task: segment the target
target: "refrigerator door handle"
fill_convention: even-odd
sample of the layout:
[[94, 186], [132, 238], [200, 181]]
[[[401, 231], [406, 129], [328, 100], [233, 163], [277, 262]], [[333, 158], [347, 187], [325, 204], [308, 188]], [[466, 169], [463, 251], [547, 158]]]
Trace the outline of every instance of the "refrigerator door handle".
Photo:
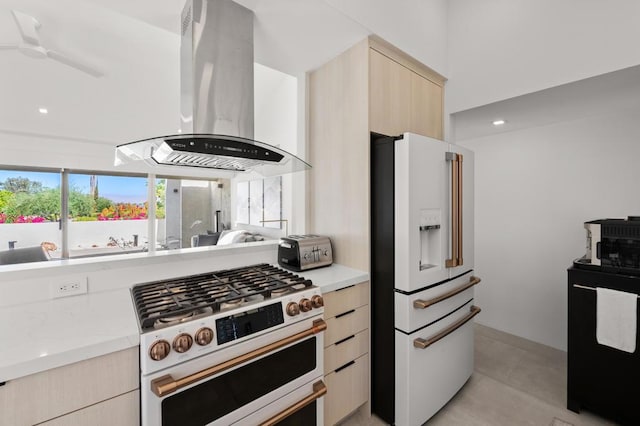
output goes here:
[[446, 160], [451, 162], [451, 220], [450, 224], [451, 236], [451, 258], [445, 260], [445, 267], [450, 268], [458, 266], [459, 250], [458, 244], [460, 240], [459, 235], [459, 203], [460, 199], [459, 190], [459, 181], [460, 175], [458, 154], [451, 152], [446, 152]]
[[424, 300], [418, 299], [414, 300], [413, 305], [414, 309], [425, 309], [429, 307], [452, 297], [472, 287], [481, 282], [480, 278], [475, 276], [471, 276], [468, 282], [448, 292], [429, 300]]
[[458, 233], [457, 231], [458, 242], [457, 265], [459, 266], [463, 265], [463, 154], [458, 154], [458, 198], [458, 214], [457, 218], [458, 224]]
[[422, 338], [418, 338], [414, 339], [413, 344], [414, 347], [420, 349], [425, 349], [452, 333], [472, 319], [476, 315], [481, 312], [481, 308], [472, 304], [470, 311], [467, 315], [456, 322], [452, 324], [435, 335], [431, 337], [426, 339]]

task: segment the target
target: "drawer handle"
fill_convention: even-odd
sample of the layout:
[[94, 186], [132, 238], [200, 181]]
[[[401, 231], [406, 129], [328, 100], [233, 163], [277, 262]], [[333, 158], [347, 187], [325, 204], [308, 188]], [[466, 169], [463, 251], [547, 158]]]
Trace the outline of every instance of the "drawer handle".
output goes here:
[[416, 338], [413, 343], [414, 347], [421, 349], [425, 349], [453, 332], [462, 326], [470, 320], [476, 315], [481, 312], [480, 308], [472, 304], [469, 314], [464, 317], [430, 338], [428, 339]]
[[341, 344], [351, 339], [355, 338], [355, 335], [352, 335], [335, 342], [335, 344], [336, 346]]
[[351, 309], [351, 310], [345, 312], [337, 315], [334, 317], [337, 319], [355, 312], [355, 309]]
[[473, 276], [471, 276], [469, 281], [461, 286], [450, 291], [444, 294], [429, 300], [415, 300], [413, 303], [414, 308], [419, 309], [424, 309], [428, 307], [443, 301], [456, 295], [481, 282], [480, 278]]
[[323, 396], [327, 393], [327, 389], [325, 384], [321, 380], [313, 384], [313, 393], [275, 416], [262, 423], [260, 426], [272, 426], [277, 424], [288, 417], [289, 417], [298, 411], [312, 403]]
[[336, 373], [337, 373], [355, 364], [355, 361], [353, 360], [349, 362], [340, 367], [333, 371]]
[[313, 320], [313, 327], [295, 334], [245, 354], [208, 368], [179, 379], [175, 379], [169, 374], [154, 379], [151, 383], [151, 389], [159, 398], [209, 377], [220, 373], [257, 358], [280, 349], [286, 346], [322, 332], [328, 327], [322, 319]]
[[355, 287], [355, 284], [351, 285], [337, 289], [334, 291], [337, 292], [349, 289], [350, 288]]

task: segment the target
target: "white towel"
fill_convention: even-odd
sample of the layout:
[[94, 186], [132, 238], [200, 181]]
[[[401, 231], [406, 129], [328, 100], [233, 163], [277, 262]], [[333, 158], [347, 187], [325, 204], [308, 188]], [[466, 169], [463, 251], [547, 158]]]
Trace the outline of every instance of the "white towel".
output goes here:
[[631, 353], [635, 352], [636, 346], [637, 312], [637, 302], [638, 296], [634, 293], [630, 293], [604, 288], [597, 287], [597, 314], [596, 335], [598, 343], [624, 351]]

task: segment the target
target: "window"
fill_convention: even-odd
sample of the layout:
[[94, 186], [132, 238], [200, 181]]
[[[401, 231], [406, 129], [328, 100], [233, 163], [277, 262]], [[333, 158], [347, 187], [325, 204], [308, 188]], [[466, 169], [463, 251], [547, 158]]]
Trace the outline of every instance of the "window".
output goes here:
[[[12, 249], [24, 248], [45, 249], [44, 254], [52, 259], [71, 258], [143, 252], [147, 250], [165, 250], [215, 244], [219, 233], [232, 228], [231, 181], [227, 179], [200, 180], [162, 177], [150, 182], [148, 176], [116, 175], [95, 172], [23, 170], [0, 170], [0, 245], [0, 264], [18, 263], [6, 260], [18, 252], [5, 253]], [[238, 205], [233, 208], [239, 215], [234, 221], [240, 225], [245, 224], [282, 229], [282, 177], [275, 177], [238, 184]], [[149, 223], [149, 202], [155, 205], [154, 229]], [[148, 200], [150, 183], [155, 187], [155, 198]], [[149, 241], [149, 230], [155, 230], [155, 241]], [[30, 258], [21, 262], [43, 260]]]
[[[205, 244], [196, 243], [195, 237], [213, 234], [231, 228], [230, 217], [231, 208], [230, 185], [229, 179], [201, 180], [164, 178], [156, 180], [157, 208], [158, 223], [157, 228], [157, 250], [186, 248]], [[204, 243], [205, 238], [199, 240]]]
[[61, 234], [59, 220], [61, 215], [60, 174], [56, 172], [49, 172], [22, 170], [0, 170], [0, 250], [7, 250], [11, 248], [23, 248], [43, 246], [52, 257], [61, 257]]
[[147, 248], [148, 225], [147, 178], [135, 176], [117, 176], [98, 174], [84, 174], [70, 173], [68, 179], [69, 184], [68, 197], [69, 214], [68, 225], [69, 257], [80, 257], [143, 251]]
[[237, 193], [236, 218], [238, 223], [244, 223], [257, 226], [261, 226], [273, 228], [282, 228], [282, 176], [247, 182], [239, 182], [237, 185]]

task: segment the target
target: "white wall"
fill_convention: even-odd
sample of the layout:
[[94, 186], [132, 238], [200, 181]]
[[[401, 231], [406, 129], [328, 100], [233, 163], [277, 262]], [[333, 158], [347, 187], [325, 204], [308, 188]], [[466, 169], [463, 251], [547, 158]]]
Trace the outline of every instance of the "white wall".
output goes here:
[[[179, 127], [179, 36], [148, 24], [89, 2], [78, 0], [59, 0], [54, 4], [45, 0], [0, 0], [0, 44], [20, 43], [20, 35], [9, 10], [15, 9], [31, 15], [41, 22], [40, 41], [45, 48], [55, 50], [102, 71], [105, 76], [96, 78], [50, 59], [36, 59], [28, 57], [15, 50], [0, 52], [0, 147], [3, 153], [15, 147], [12, 137], [15, 133], [60, 138], [55, 144], [63, 145], [66, 140], [86, 140], [116, 144], [161, 134], [174, 133]], [[40, 106], [48, 107], [49, 112], [46, 116], [37, 113]], [[35, 143], [31, 148], [37, 152], [39, 144]], [[92, 148], [90, 144], [85, 151], [90, 152]], [[7, 164], [1, 157], [0, 164]], [[22, 144], [21, 149], [30, 148]]]
[[640, 214], [640, 198], [637, 194], [636, 183], [640, 181], [640, 143], [640, 109], [613, 110], [610, 115], [593, 117], [463, 141], [464, 145], [475, 151], [476, 244], [475, 248], [476, 274], [484, 280], [476, 289], [476, 303], [484, 309], [477, 319], [479, 323], [558, 348], [566, 350], [567, 305], [566, 288], [566, 270], [574, 259], [585, 254], [585, 232], [583, 222], [594, 219]]
[[393, 1], [381, 0], [324, 0], [329, 4], [372, 32], [378, 35], [443, 75], [448, 76], [447, 31], [447, 14], [449, 1], [445, 0], [397, 0]]
[[640, 2], [633, 0], [613, 0], [609, 1], [591, 0], [450, 0], [449, 5], [448, 28], [449, 66], [446, 109], [451, 113], [635, 65], [640, 64], [640, 48], [638, 50]]

